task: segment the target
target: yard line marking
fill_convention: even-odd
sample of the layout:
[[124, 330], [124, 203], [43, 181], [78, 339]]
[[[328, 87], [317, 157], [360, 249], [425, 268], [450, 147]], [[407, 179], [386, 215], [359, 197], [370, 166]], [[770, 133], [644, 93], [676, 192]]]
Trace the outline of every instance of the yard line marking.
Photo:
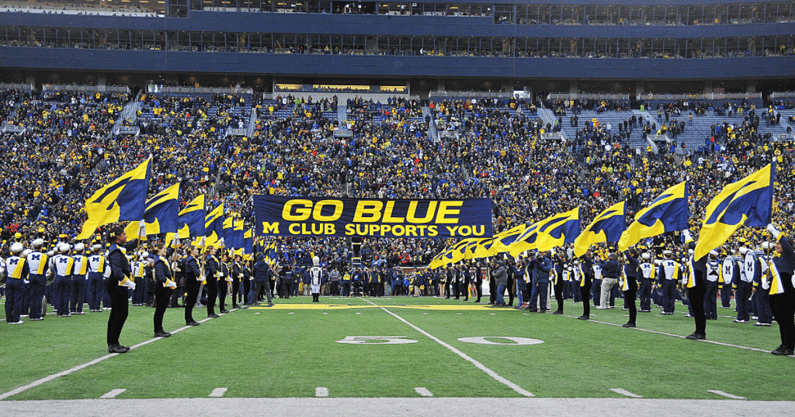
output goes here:
[[[394, 313], [379, 305], [379, 307], [384, 311], [413, 328], [422, 334], [463, 358], [471, 363], [499, 382], [509, 387], [521, 395], [528, 397], [533, 397], [534, 395], [512, 382], [501, 376], [478, 361], [467, 355], [463, 352], [416, 326]], [[377, 304], [373, 303], [369, 300], [363, 299], [365, 301], [373, 305], [378, 306]]]
[[746, 398], [744, 397], [733, 395], [720, 390], [706, 390], [709, 392], [726, 397], [737, 400], [746, 400]]
[[227, 390], [227, 388], [215, 388], [209, 395], [209, 397], [216, 398], [218, 398], [223, 397], [223, 396]]
[[328, 397], [329, 392], [327, 387], [316, 387], [315, 390], [315, 396], [318, 397]]
[[423, 397], [433, 397], [433, 395], [427, 388], [423, 387], [416, 387], [415, 390], [417, 393]]
[[100, 399], [112, 399], [119, 395], [120, 394], [126, 391], [126, 389], [114, 389], [109, 392], [101, 396]]
[[629, 392], [623, 389], [617, 388], [611, 388], [610, 390], [614, 392], [628, 397], [637, 398], [643, 398], [642, 396]]
[[[74, 367], [40, 379], [5, 393], [0, 394], [0, 401], [30, 389], [51, 381], [62, 376], [65, 376], [101, 362], [107, 359], [120, 355], [119, 353], [112, 353]], [[163, 340], [166, 338], [152, 338], [136, 345], [130, 347], [130, 350], [140, 347], [159, 340]], [[173, 334], [179, 332], [194, 326], [186, 326], [170, 332]], [[201, 323], [206, 322], [212, 318], [206, 318], [198, 322]]]
[[[723, 346], [730, 347], [759, 352], [765, 353], [769, 353], [771, 351], [750, 347], [744, 346], [725, 343], [716, 341], [708, 340], [697, 340], [698, 342], [707, 343]], [[636, 327], [631, 329], [632, 330], [640, 331], [650, 333], [684, 339], [687, 337], [685, 336], [663, 332], [647, 329], [640, 328]], [[586, 322], [591, 322], [618, 327], [624, 326], [622, 324], [618, 324], [606, 322], [591, 319]], [[563, 315], [563, 317], [576, 318], [575, 316]], [[795, 357], [794, 355], [789, 357]]]

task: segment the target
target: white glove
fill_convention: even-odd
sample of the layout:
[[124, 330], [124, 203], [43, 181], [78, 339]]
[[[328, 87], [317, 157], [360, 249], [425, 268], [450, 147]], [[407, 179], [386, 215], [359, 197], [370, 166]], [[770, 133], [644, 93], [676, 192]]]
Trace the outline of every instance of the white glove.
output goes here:
[[205, 277], [202, 275], [197, 277], [197, 282], [198, 280], [200, 282], [205, 281]]
[[177, 288], [176, 282], [172, 281], [170, 281], [168, 285], [167, 286], [167, 287], [172, 289], [176, 289], [176, 286]]
[[690, 234], [689, 230], [686, 229], [682, 231], [682, 233], [685, 238], [685, 242], [693, 241], [692, 235]]
[[224, 276], [225, 275], [221, 272], [218, 272], [217, 276], [220, 278]]
[[778, 240], [780, 233], [780, 232], [772, 223], [767, 225], [766, 230], [777, 240]]
[[128, 288], [134, 291], [136, 287], [136, 285], [134, 282], [130, 281], [129, 281], [123, 285]]

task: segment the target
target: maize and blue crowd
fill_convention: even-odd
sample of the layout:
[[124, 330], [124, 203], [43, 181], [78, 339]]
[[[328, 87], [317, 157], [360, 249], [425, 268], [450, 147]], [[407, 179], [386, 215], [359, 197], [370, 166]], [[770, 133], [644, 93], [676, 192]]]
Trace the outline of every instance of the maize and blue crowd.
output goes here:
[[[206, 305], [209, 317], [226, 310], [226, 296], [232, 307], [301, 294], [452, 297], [481, 302], [483, 286], [489, 285], [489, 303], [542, 312], [549, 310], [548, 299], [554, 296], [560, 314], [567, 298], [584, 304], [583, 319], [588, 319], [589, 307], [610, 308], [623, 297], [634, 310], [634, 299], [618, 289], [621, 278], [632, 281], [643, 313], [659, 307], [664, 315], [673, 314], [677, 299], [717, 320], [717, 306], [734, 309], [735, 323], [747, 323], [755, 316], [759, 327], [768, 327], [776, 316], [763, 288], [768, 258], [787, 258], [789, 244], [778, 245], [785, 255], [774, 257], [775, 245], [765, 229], [742, 228], [703, 262], [707, 296], [692, 300], [681, 281], [688, 277], [686, 233], [670, 233], [646, 241], [623, 254], [607, 243], [594, 248], [580, 259], [566, 246], [516, 259], [501, 256], [430, 270], [424, 267], [451, 242], [428, 239], [365, 239], [356, 263], [350, 245], [343, 239], [322, 237], [276, 238], [259, 244], [251, 261], [220, 248], [169, 247], [155, 237], [128, 250], [123, 260], [111, 260], [112, 253], [126, 245], [112, 227], [101, 227], [89, 241], [74, 241], [86, 217], [83, 203], [96, 190], [152, 156], [149, 196], [179, 182], [181, 207], [201, 193], [207, 195], [208, 211], [219, 204], [252, 223], [252, 195], [381, 198], [491, 198], [494, 233], [580, 206], [583, 223], [618, 201], [628, 201], [627, 221], [666, 188], [686, 180], [690, 185], [689, 232], [696, 236], [707, 204], [725, 186], [776, 160], [773, 230], [782, 237], [794, 228], [793, 174], [795, 143], [765, 135], [762, 124], [782, 122], [777, 108], [792, 109], [791, 101], [760, 109], [743, 102], [717, 104], [676, 102], [659, 106], [657, 121], [628, 118], [618, 132], [588, 120], [571, 140], [544, 140], [544, 132], [558, 131], [565, 115], [574, 126], [578, 108], [595, 108], [602, 112], [626, 112], [628, 104], [609, 100], [451, 99], [432, 102], [433, 118], [423, 118], [421, 101], [395, 97], [380, 103], [358, 98], [347, 100], [349, 137], [335, 137], [337, 100], [283, 97], [268, 101], [233, 95], [170, 97], [162, 95], [52, 92], [39, 94], [7, 89], [0, 92], [0, 124], [24, 127], [24, 133], [0, 133], [0, 148], [5, 156], [0, 183], [0, 223], [8, 284], [13, 279], [9, 260], [26, 259], [27, 277], [14, 300], [6, 300], [6, 320], [10, 323], [39, 320], [49, 304], [61, 318], [88, 311], [100, 312], [112, 305], [114, 294], [136, 306], [179, 307]], [[649, 133], [679, 129], [680, 123], [709, 111], [721, 111], [726, 117], [699, 149], [682, 154], [663, 149], [660, 153], [629, 147], [627, 129], [642, 129]], [[244, 127], [235, 106], [246, 106], [249, 100], [259, 114], [251, 137], [225, 135], [226, 129]], [[135, 100], [152, 116], [119, 121], [123, 107]], [[142, 128], [136, 136], [110, 134], [116, 122]], [[427, 134], [429, 121], [456, 135], [434, 140]], [[541, 106], [553, 109], [559, 118], [555, 124], [544, 123], [536, 113]], [[782, 345], [775, 352], [791, 354], [795, 335], [782, 333]], [[127, 272], [113, 280], [113, 262], [126, 264]], [[109, 351], [124, 351], [109, 329]], [[124, 291], [108, 291], [110, 281], [126, 286]], [[59, 259], [69, 259], [69, 271], [59, 269]], [[155, 335], [164, 336], [164, 330], [155, 321]], [[186, 307], [186, 324], [196, 323]], [[310, 272], [317, 267], [324, 272], [316, 277]], [[289, 109], [290, 118], [276, 115]], [[703, 327], [693, 334], [704, 338]], [[794, 293], [789, 282], [787, 300]]]

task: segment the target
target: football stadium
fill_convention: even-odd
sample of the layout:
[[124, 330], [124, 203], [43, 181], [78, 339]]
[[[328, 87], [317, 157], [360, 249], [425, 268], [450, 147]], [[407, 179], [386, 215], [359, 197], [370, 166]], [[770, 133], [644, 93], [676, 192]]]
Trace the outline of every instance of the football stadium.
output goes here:
[[719, 1], [537, 0], [494, 2], [270, 0], [11, 0], [0, 3], [0, 286], [0, 415], [491, 415], [525, 413], [548, 415], [793, 415], [795, 411], [795, 251], [790, 240], [795, 227], [795, 1]]

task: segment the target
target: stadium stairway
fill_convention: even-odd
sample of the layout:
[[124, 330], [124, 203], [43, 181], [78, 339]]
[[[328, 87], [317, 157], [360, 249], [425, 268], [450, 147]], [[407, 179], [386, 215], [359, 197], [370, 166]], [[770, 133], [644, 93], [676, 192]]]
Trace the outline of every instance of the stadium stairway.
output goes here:
[[438, 132], [436, 126], [436, 122], [431, 110], [428, 106], [423, 106], [423, 120], [431, 120], [428, 124], [428, 131], [427, 131], [429, 139], [435, 143], [439, 143], [439, 139]]
[[246, 137], [253, 138], [255, 131], [258, 119], [258, 112], [256, 107], [252, 107], [251, 110], [248, 121], [247, 122], [247, 126]]
[[347, 116], [347, 106], [344, 102], [340, 102], [338, 105], [337, 110], [337, 120], [339, 124], [340, 127], [343, 127], [347, 128], [346, 124]]
[[[538, 114], [542, 120], [545, 126], [548, 124], [554, 126], [556, 119], [554, 112], [548, 109], [542, 108], [538, 108]], [[576, 128], [566, 130], [564, 124], [561, 131], [562, 139], [565, 140], [570, 140], [576, 138]]]
[[118, 118], [115, 122], [111, 133], [115, 136], [119, 134], [123, 125], [125, 120], [130, 122], [130, 124], [134, 124], [137, 118], [137, 112], [141, 107], [141, 102], [137, 100], [134, 100], [125, 105]]

